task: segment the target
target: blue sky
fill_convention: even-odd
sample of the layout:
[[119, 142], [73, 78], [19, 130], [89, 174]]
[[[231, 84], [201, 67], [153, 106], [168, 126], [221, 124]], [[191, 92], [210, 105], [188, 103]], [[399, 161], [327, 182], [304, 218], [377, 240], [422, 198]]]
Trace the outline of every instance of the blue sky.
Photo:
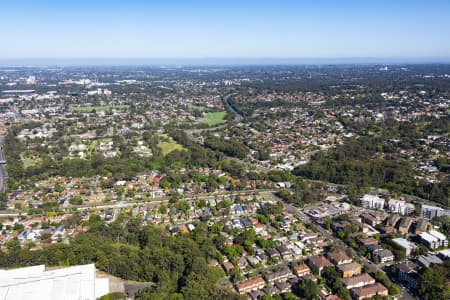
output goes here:
[[210, 57], [231, 58], [345, 58], [353, 57], [432, 58], [450, 58], [450, 1], [421, 0], [364, 0], [354, 1], [338, 0], [332, 1], [310, 0], [237, 1], [231, 0], [185, 1], [89, 0], [44, 1], [36, 0], [0, 1], [0, 59], [23, 58], [82, 58], [91, 57], [114, 58], [206, 58]]

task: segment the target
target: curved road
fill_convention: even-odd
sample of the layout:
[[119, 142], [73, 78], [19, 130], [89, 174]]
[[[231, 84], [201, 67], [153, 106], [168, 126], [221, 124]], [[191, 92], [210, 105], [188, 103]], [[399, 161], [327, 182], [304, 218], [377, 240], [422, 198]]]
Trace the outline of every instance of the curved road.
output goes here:
[[7, 178], [6, 165], [6, 161], [4, 157], [3, 148], [4, 142], [4, 138], [2, 135], [0, 138], [0, 192], [4, 192], [6, 190], [7, 184]]
[[236, 110], [232, 105], [230, 101], [231, 95], [226, 95], [222, 100], [223, 103], [225, 107], [233, 113], [235, 114], [235, 119], [237, 122], [241, 122], [243, 119], [243, 115]]
[[[226, 123], [221, 125], [202, 129], [198, 129], [184, 130], [184, 132], [189, 139], [197, 144], [197, 141], [193, 135], [195, 133], [200, 133], [206, 131], [220, 130], [227, 127], [229, 125]], [[225, 95], [222, 100], [225, 107], [230, 111], [235, 114], [235, 120], [240, 123], [243, 119], [243, 115], [236, 110], [231, 104], [230, 101], [231, 95]], [[230, 159], [242, 165], [247, 165], [252, 166], [258, 171], [266, 173], [270, 171], [270, 169], [256, 164], [249, 163], [235, 157], [226, 156]]]

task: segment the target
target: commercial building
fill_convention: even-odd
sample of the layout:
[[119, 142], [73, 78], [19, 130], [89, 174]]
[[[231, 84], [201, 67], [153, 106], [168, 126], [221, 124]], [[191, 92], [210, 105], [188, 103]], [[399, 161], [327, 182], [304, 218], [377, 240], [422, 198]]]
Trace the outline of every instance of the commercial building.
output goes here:
[[0, 270], [0, 299], [7, 300], [23, 299], [50, 300], [71, 299], [76, 300], [80, 299], [87, 300], [94, 300], [109, 293], [109, 279], [105, 277], [101, 278], [96, 278], [96, 270], [94, 264], [89, 264], [49, 270], [43, 265], [7, 270]]

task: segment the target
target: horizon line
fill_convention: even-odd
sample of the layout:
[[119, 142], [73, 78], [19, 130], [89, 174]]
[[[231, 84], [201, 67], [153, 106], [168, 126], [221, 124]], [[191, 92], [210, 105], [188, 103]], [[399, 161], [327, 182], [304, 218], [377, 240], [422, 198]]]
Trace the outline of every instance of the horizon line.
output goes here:
[[0, 58], [0, 66], [30, 67], [47, 66], [144, 66], [167, 65], [203, 65], [207, 66], [220, 65], [312, 65], [329, 64], [329, 65], [350, 64], [446, 64], [450, 63], [450, 56], [410, 57], [364, 57], [359, 57], [20, 57]]

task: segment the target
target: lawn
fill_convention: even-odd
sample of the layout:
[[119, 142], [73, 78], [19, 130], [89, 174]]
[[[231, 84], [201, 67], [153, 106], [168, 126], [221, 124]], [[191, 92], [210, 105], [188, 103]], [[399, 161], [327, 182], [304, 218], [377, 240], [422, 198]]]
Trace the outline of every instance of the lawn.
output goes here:
[[119, 109], [128, 109], [129, 107], [129, 105], [107, 105], [103, 106], [88, 106], [76, 107], [72, 107], [69, 109], [73, 112], [90, 112], [93, 110], [98, 111], [102, 110]]
[[26, 151], [27, 152], [20, 153], [20, 158], [22, 162], [25, 169], [29, 167], [34, 167], [38, 165], [41, 161], [40, 157], [39, 159], [37, 152], [36, 154]]
[[160, 148], [164, 156], [175, 150], [185, 150], [185, 148], [181, 145], [176, 142], [170, 138], [166, 139], [168, 140], [162, 141], [161, 141], [157, 144], [158, 148]]
[[214, 126], [226, 122], [225, 118], [226, 114], [225, 110], [221, 112], [214, 112], [205, 114], [204, 120], [202, 121], [210, 126]]

